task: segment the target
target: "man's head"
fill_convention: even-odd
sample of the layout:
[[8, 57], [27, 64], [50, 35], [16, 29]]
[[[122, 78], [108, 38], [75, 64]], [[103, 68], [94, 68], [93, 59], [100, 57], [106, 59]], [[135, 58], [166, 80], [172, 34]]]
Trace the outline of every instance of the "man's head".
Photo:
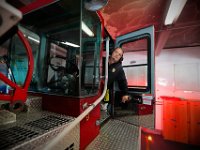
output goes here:
[[119, 47], [117, 48], [112, 52], [111, 57], [111, 58], [114, 64], [115, 63], [123, 60], [123, 52], [122, 48]]

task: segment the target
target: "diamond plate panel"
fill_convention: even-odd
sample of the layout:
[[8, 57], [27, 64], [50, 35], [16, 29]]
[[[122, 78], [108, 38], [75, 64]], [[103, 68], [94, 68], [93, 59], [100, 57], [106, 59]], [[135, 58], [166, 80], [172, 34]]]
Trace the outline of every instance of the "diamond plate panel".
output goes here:
[[42, 98], [41, 97], [29, 96], [28, 97], [26, 101], [27, 110], [30, 111], [41, 111], [42, 109]]
[[101, 112], [100, 119], [100, 124], [104, 123], [106, 120], [110, 118], [110, 116], [108, 112], [103, 110], [101, 110], [100, 114]]
[[116, 119], [132, 124], [137, 126], [141, 126], [147, 128], [154, 129], [154, 114], [150, 114], [148, 115], [132, 115], [120, 117], [116, 117]]
[[111, 119], [102, 127], [100, 133], [97, 137], [86, 149], [87, 150], [137, 150], [138, 148], [138, 143], [139, 127], [134, 126], [118, 120], [115, 120]]
[[[35, 111], [22, 112], [18, 114], [17, 115], [17, 120], [16, 122], [5, 125], [0, 126], [0, 149], [6, 149], [27, 150], [37, 149], [47, 143], [61, 132], [74, 120], [74, 118], [69, 116], [62, 115], [50, 112], [44, 111], [37, 111], [33, 110]], [[80, 128], [78, 124], [71, 132], [71, 133], [64, 138], [61, 143], [62, 149], [67, 149], [68, 147], [72, 149], [77, 150], [79, 149], [80, 141]]]

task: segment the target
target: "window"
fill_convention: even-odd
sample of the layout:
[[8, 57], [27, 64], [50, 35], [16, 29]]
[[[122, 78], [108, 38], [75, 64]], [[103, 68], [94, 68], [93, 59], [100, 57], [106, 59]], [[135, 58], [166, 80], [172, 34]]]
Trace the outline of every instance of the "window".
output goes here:
[[[29, 91], [66, 96], [87, 96], [97, 94], [99, 88], [100, 78], [100, 55], [101, 33], [101, 25], [96, 12], [90, 12], [81, 7], [82, 1], [74, 0], [73, 3], [62, 0], [60, 0], [24, 15], [22, 21], [20, 22], [22, 31], [31, 44], [34, 55], [34, 71], [32, 80]], [[16, 36], [12, 42], [13, 49], [11, 53], [12, 57], [16, 59], [11, 63], [14, 70], [17, 81], [20, 85], [24, 82], [27, 70], [27, 58], [25, 58], [25, 53], [18, 38]], [[85, 27], [90, 30], [90, 33], [86, 32]], [[55, 13], [48, 13], [53, 12]]]
[[[81, 38], [82, 47], [81, 50], [81, 77], [81, 96], [84, 96], [93, 94], [97, 94], [98, 90], [99, 90], [100, 76], [100, 65], [99, 67], [100, 61], [100, 54], [101, 34], [100, 22], [95, 12], [91, 12], [87, 11], [83, 6], [82, 13], [82, 18], [81, 25], [82, 23]], [[85, 31], [85, 27], [89, 29], [90, 30], [89, 32]]]
[[128, 86], [130, 90], [139, 89], [143, 90], [147, 89], [148, 85], [148, 39], [146, 38], [140, 38], [140, 39], [124, 43], [123, 45], [122, 43], [122, 49], [124, 50], [124, 54], [123, 56], [125, 61], [122, 62], [123, 67], [127, 78]]
[[[13, 73], [12, 73], [14, 77], [16, 84], [20, 85], [21, 86], [24, 84], [26, 77], [28, 69], [28, 57], [24, 46], [21, 41], [17, 35], [15, 35], [12, 40], [11, 48], [9, 51], [11, 59], [10, 60], [11, 69]], [[21, 30], [29, 42], [30, 45], [32, 49], [32, 53], [34, 58], [34, 70], [32, 78], [32, 81], [30, 85], [31, 88], [34, 87], [37, 81], [38, 76], [37, 71], [37, 60], [39, 49], [40, 41], [40, 37], [35, 33], [21, 26], [19, 26], [19, 30]]]

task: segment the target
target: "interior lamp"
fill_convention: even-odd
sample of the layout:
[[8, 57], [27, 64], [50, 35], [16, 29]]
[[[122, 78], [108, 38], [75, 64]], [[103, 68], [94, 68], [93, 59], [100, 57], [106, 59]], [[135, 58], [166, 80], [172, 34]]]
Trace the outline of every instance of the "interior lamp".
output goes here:
[[166, 25], [170, 25], [177, 20], [183, 9], [187, 1], [188, 0], [171, 0], [171, 1], [167, 14], [167, 16], [166, 16], [164, 24]]
[[79, 47], [81, 46], [65, 41], [67, 42], [60, 42], [63, 44], [74, 47]]
[[82, 21], [82, 29], [88, 36], [93, 37], [94, 37], [94, 34], [86, 24]]

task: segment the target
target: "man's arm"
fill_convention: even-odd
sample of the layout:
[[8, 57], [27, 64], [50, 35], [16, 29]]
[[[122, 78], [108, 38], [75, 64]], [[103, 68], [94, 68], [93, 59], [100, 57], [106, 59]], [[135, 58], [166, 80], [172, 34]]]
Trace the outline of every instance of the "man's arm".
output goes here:
[[117, 76], [117, 80], [119, 88], [123, 93], [124, 95], [128, 93], [127, 79], [126, 78], [125, 73], [121, 65], [119, 72]]
[[127, 81], [123, 68], [121, 68], [121, 69], [118, 76], [118, 82], [119, 88], [122, 92], [123, 96], [122, 97], [122, 102], [125, 103], [125, 102], [130, 100], [131, 99], [129, 95], [128, 94], [128, 90]]

